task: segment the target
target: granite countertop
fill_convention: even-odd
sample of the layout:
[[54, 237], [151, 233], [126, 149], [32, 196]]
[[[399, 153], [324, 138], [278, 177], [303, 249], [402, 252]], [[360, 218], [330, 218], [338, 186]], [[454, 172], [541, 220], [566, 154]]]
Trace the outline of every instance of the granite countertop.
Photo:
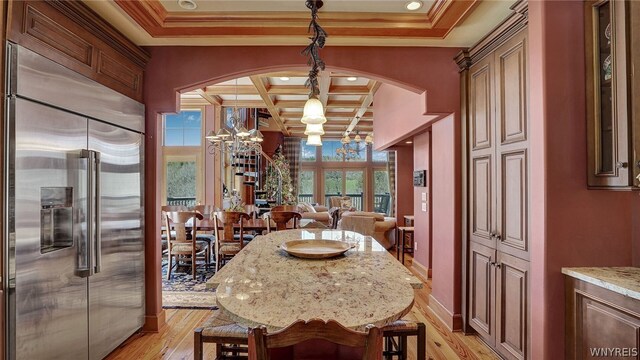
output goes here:
[[[369, 324], [380, 326], [398, 319], [410, 311], [414, 300], [414, 288], [422, 287], [422, 282], [414, 276], [380, 245], [373, 238], [348, 231], [332, 230], [308, 230], [300, 229], [275, 232], [257, 237], [207, 282], [207, 287], [216, 289], [218, 305], [236, 321], [248, 326], [264, 325], [271, 331], [282, 328], [299, 319], [319, 318], [324, 320], [335, 319], [348, 328], [360, 329]], [[315, 260], [301, 259], [290, 256], [278, 246], [284, 242], [297, 239], [326, 239], [343, 240], [356, 246], [337, 258]]]
[[574, 268], [562, 268], [562, 273], [569, 276], [604, 288], [632, 298], [640, 300], [640, 267], [576, 267]]

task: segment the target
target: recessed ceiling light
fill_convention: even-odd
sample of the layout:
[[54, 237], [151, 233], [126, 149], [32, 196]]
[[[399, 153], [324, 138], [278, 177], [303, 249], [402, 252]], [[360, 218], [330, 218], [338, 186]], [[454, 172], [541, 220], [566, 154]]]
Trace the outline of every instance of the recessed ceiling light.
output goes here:
[[195, 0], [178, 0], [178, 5], [182, 8], [188, 10], [193, 10], [197, 8], [197, 4], [196, 4]]
[[281, 79], [279, 80], [284, 81], [289, 81], [290, 79], [289, 77], [283, 76], [279, 78]]
[[421, 8], [423, 4], [422, 1], [416, 0], [408, 2], [405, 6], [406, 8], [406, 9], [411, 11], [415, 11]]
[[404, 143], [408, 144], [412, 144], [412, 141], [407, 141]]
[[346, 78], [347, 80], [352, 82], [357, 80], [358, 78], [354, 76], [350, 76]]

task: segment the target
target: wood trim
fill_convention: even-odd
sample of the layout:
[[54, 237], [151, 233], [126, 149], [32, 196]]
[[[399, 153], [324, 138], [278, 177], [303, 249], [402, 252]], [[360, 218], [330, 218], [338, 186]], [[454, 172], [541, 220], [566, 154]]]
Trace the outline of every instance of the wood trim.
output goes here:
[[148, 53], [131, 42], [79, 0], [64, 1], [60, 0], [37, 1], [33, 0], [9, 1], [11, 14], [8, 18], [7, 29], [7, 39], [31, 50], [76, 72], [140, 102], [143, 102], [142, 86], [144, 69], [149, 59]]
[[161, 309], [160, 312], [154, 315], [145, 315], [145, 321], [143, 327], [141, 331], [147, 333], [156, 333], [161, 331], [167, 326], [166, 319], [166, 313], [164, 309]]
[[431, 276], [431, 269], [427, 269], [424, 265], [420, 263], [414, 258], [413, 257], [411, 268], [420, 280], [426, 283]]
[[268, 93], [264, 78], [260, 76], [250, 76], [250, 79], [257, 90], [259, 94], [276, 124], [281, 130], [285, 136], [289, 136], [290, 134], [288, 130], [284, 125], [282, 120], [280, 118], [278, 109], [270, 95]]
[[456, 331], [460, 331], [462, 328], [462, 318], [461, 314], [453, 314], [447, 309], [431, 294], [429, 296], [429, 303], [428, 307], [432, 312], [447, 328], [449, 330], [453, 332]]
[[[308, 31], [308, 12], [278, 12], [277, 16], [267, 12], [168, 12], [158, 0], [142, 0], [138, 1], [122, 0], [114, 0], [117, 5], [154, 38], [177, 36], [204, 36], [219, 35], [262, 36], [277, 35], [291, 37], [305, 36]], [[348, 36], [379, 37], [443, 38], [479, 4], [478, 0], [455, 1], [445, 0], [438, 0], [426, 15], [422, 13], [383, 13], [361, 12], [357, 13], [331, 12], [322, 12], [323, 27], [334, 37]]]
[[516, 34], [528, 24], [528, 4], [527, 0], [520, 0], [512, 6], [513, 14], [499, 25], [491, 32], [470, 48], [462, 51], [454, 58], [461, 70], [467, 69], [472, 65], [491, 53], [510, 38]]

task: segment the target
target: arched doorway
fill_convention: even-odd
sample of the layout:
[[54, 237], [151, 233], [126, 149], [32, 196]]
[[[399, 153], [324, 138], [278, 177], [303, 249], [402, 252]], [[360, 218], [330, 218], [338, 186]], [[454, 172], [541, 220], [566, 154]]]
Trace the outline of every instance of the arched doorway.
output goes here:
[[[158, 188], [158, 175], [162, 168], [157, 150], [162, 140], [156, 135], [161, 114], [177, 112], [179, 93], [239, 77], [269, 72], [297, 69], [307, 70], [305, 58], [300, 55], [300, 49], [295, 47], [157, 47], [150, 49], [152, 57], [145, 75], [145, 93], [147, 137], [145, 142], [146, 150], [145, 166], [146, 214], [145, 218], [146, 238], [146, 305], [147, 317], [146, 330], [156, 330], [164, 323], [161, 300], [161, 286], [158, 269], [161, 265], [161, 248], [159, 244], [160, 192]], [[459, 113], [459, 77], [453, 57], [459, 50], [454, 48], [418, 48], [368, 47], [331, 47], [323, 49], [322, 56], [330, 69], [346, 71], [391, 84], [404, 89], [404, 96], [411, 97], [411, 101], [419, 101], [428, 113], [444, 114]], [[399, 128], [399, 132], [408, 132], [421, 126], [409, 121], [406, 129]]]

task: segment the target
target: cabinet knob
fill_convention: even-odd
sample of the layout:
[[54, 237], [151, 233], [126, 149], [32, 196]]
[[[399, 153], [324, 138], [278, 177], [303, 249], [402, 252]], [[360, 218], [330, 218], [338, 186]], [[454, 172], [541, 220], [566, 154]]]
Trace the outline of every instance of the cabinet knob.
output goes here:
[[495, 263], [495, 265], [497, 268], [501, 268], [501, 263]]
[[501, 235], [497, 233], [494, 235], [494, 236], [496, 240], [501, 241]]
[[489, 265], [491, 266], [495, 266], [497, 264], [495, 262], [491, 261], [489, 261]]
[[492, 232], [492, 233], [489, 234], [491, 239], [493, 239], [496, 235], [496, 234]]
[[627, 168], [628, 166], [628, 162], [617, 162], [616, 165], [617, 168]]

